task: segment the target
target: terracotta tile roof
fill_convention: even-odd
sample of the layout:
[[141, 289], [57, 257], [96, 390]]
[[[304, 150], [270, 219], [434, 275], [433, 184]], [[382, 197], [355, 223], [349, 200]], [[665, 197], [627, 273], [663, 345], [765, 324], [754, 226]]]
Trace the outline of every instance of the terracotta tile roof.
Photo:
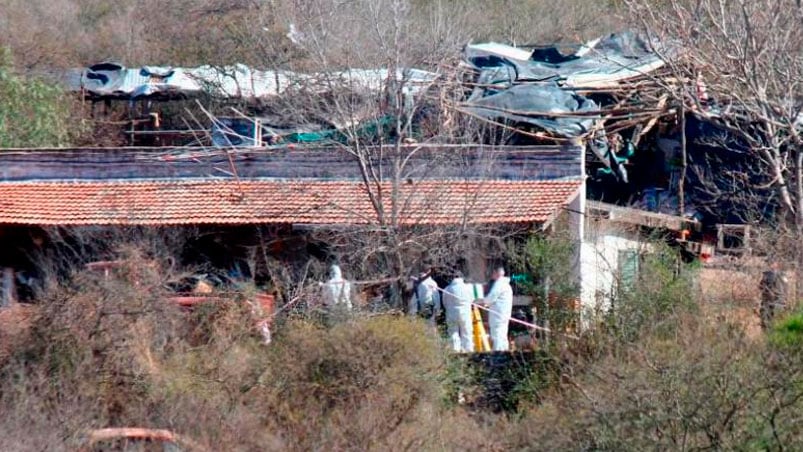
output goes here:
[[[146, 225], [290, 223], [301, 224], [370, 224], [379, 222], [365, 186], [354, 181], [297, 180], [293, 181], [261, 180], [226, 181], [174, 179], [170, 180], [126, 180], [22, 182], [0, 182], [0, 223], [43, 225]], [[546, 222], [579, 191], [581, 180], [541, 181], [463, 181], [425, 180], [402, 185], [399, 207], [400, 223], [411, 225], [461, 223], [465, 217], [474, 223]], [[386, 184], [382, 187], [385, 210], [391, 211], [390, 186]]]

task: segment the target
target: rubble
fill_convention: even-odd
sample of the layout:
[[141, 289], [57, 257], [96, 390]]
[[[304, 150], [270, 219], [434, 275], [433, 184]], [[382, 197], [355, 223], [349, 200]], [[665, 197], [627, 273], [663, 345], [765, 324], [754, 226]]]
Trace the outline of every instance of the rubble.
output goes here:
[[[505, 145], [585, 145], [587, 152], [586, 168], [593, 191], [602, 186], [608, 201], [632, 205], [635, 201], [648, 210], [704, 216], [693, 197], [704, 195], [689, 189], [682, 202], [672, 188], [677, 185], [681, 130], [687, 135], [688, 162], [710, 164], [709, 155], [723, 161], [734, 161], [728, 156], [734, 146], [711, 144], [723, 135], [717, 119], [723, 106], [708, 97], [703, 79], [685, 82], [698, 84], [698, 102], [686, 106], [682, 120], [678, 104], [668, 100], [671, 89], [679, 84], [668, 63], [678, 55], [671, 46], [628, 31], [603, 36], [578, 45], [553, 45], [518, 47], [497, 43], [471, 43], [465, 46], [462, 61], [452, 67], [447, 64], [435, 72], [413, 68], [390, 71], [378, 68], [312, 73], [260, 70], [242, 65], [185, 68], [165, 66], [126, 67], [116, 63], [104, 63], [65, 74], [64, 79], [71, 90], [83, 92], [89, 99], [164, 100], [210, 95], [221, 99], [286, 100], [302, 93], [314, 94], [324, 105], [330, 95], [340, 89], [356, 93], [369, 102], [352, 112], [348, 124], [322, 107], [308, 113], [301, 104], [291, 112], [263, 103], [239, 116], [214, 117], [204, 139], [194, 138], [193, 144], [223, 148], [279, 147], [298, 144], [347, 144], [355, 137], [365, 137], [365, 143], [394, 141], [392, 119], [380, 106], [401, 100], [388, 98], [386, 91], [398, 82], [404, 83], [403, 105], [417, 104], [410, 108], [411, 127], [404, 139], [419, 143], [431, 137], [410, 132], [426, 119], [427, 112], [448, 109], [509, 130]], [[452, 68], [462, 86], [462, 95], [446, 101], [428, 95]], [[693, 186], [697, 177], [692, 170], [683, 177]], [[651, 165], [648, 172], [636, 170], [642, 165]], [[131, 126], [131, 145], [136, 133]], [[725, 223], [733, 219], [717, 218]]]

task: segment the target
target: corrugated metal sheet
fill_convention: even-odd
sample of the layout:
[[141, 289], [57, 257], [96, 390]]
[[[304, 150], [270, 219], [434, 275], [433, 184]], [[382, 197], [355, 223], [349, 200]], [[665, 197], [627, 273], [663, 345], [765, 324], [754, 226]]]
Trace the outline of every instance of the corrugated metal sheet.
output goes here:
[[[70, 70], [62, 79], [71, 91], [83, 91], [98, 97], [136, 98], [157, 95], [170, 95], [177, 94], [192, 96], [206, 93], [220, 97], [245, 98], [263, 98], [282, 94], [289, 88], [303, 88], [322, 91], [331, 86], [348, 87], [358, 90], [378, 91], [395, 76], [386, 69], [358, 69], [343, 71], [309, 74], [286, 71], [260, 71], [244, 65], [222, 66], [207, 65], [191, 68], [160, 66], [146, 66], [138, 68], [130, 68], [112, 63], [101, 63], [81, 71], [81, 77], [76, 77], [77, 70]], [[437, 74], [417, 69], [398, 70], [394, 80], [407, 82], [413, 91], [426, 86], [437, 78]]]

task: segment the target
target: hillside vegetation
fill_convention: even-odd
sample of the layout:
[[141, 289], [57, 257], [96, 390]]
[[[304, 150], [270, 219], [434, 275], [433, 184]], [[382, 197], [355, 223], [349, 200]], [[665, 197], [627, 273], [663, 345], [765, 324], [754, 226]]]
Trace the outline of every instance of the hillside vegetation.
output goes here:
[[[111, 427], [168, 429], [185, 450], [803, 450], [803, 314], [792, 310], [761, 334], [748, 336], [741, 325], [701, 307], [698, 267], [682, 264], [676, 252], [655, 243], [631, 289], [617, 293], [610, 309], [578, 337], [557, 333], [535, 353], [515, 353], [504, 395], [488, 395], [501, 386], [485, 363], [451, 353], [441, 337], [426, 322], [391, 312], [359, 312], [343, 321], [325, 322], [288, 308], [273, 319], [271, 344], [259, 333], [252, 303], [255, 286], [206, 294], [217, 299], [188, 309], [176, 305], [170, 285], [182, 275], [198, 274], [197, 268], [177, 268], [177, 251], [165, 243], [149, 245], [132, 237], [104, 243], [105, 257], [124, 264], [108, 274], [81, 269], [80, 243], [63, 255], [45, 256], [58, 271], [43, 271], [45, 282], [24, 312], [5, 312], [0, 321], [0, 450], [161, 450], [157, 443], [97, 438], [92, 432]], [[676, 71], [701, 68], [713, 77], [712, 94], [732, 96], [752, 147], [764, 186], [786, 194], [785, 211], [777, 220], [777, 234], [761, 252], [799, 266], [803, 216], [803, 150], [798, 125], [801, 55], [795, 23], [803, 13], [799, 0], [693, 1], [479, 0], [311, 0], [2, 0], [0, 20], [0, 147], [36, 147], [99, 144], [81, 127], [87, 113], [48, 80], [51, 71], [115, 59], [127, 65], [186, 65], [246, 63], [258, 68], [312, 71], [350, 67], [433, 67], [456, 64], [464, 43], [491, 40], [519, 44], [577, 42], [624, 28], [656, 29], [690, 47], [698, 65], [667, 68]], [[574, 249], [544, 241], [520, 256], [519, 267], [539, 270], [554, 292], [564, 289], [569, 271], [548, 260], [558, 254], [573, 255]], [[774, 41], [745, 37], [738, 66], [725, 51], [733, 30], [743, 34], [772, 30], [775, 23], [791, 32]], [[354, 233], [352, 247], [374, 255], [393, 246], [390, 239], [362, 247]], [[703, 4], [720, 10], [735, 22], [717, 21], [717, 11], [694, 8]], [[300, 47], [294, 34], [306, 32], [311, 34]], [[778, 12], [788, 6], [791, 19], [779, 20]], [[394, 277], [406, 278], [410, 268], [403, 265]], [[752, 12], [764, 26], [751, 30]], [[666, 94], [682, 100], [689, 97], [685, 91]], [[674, 73], [691, 81], [700, 74]], [[744, 175], [728, 174], [737, 183]], [[698, 89], [691, 83], [678, 91]]]
[[[803, 439], [797, 418], [803, 399], [800, 319], [794, 316], [781, 322], [767, 340], [748, 340], [738, 325], [707, 320], [696, 308], [691, 267], [677, 277], [659, 258], [647, 263], [653, 276], [617, 302], [621, 307], [594, 331], [578, 340], [556, 338], [543, 365], [510, 369], [518, 383], [509, 391], [505, 411], [494, 411], [480, 402], [489, 385], [477, 367], [448, 352], [446, 345], [423, 321], [390, 315], [363, 315], [329, 326], [299, 316], [282, 316], [274, 328], [274, 341], [266, 346], [254, 325], [247, 291], [228, 295], [230, 302], [205, 304], [187, 312], [169, 301], [165, 285], [174, 270], [147, 257], [154, 251], [125, 246], [118, 254], [127, 264], [110, 276], [81, 270], [42, 293], [27, 341], [15, 343], [0, 361], [0, 446], [4, 450], [72, 450], [87, 445], [91, 430], [108, 427], [147, 427], [168, 429], [191, 441], [190, 450], [218, 450], [224, 444], [236, 450], [393, 450], [520, 449], [541, 450], [762, 449], [799, 448]], [[109, 441], [94, 444], [101, 449], [142, 444]]]
[[330, 0], [303, 2], [284, 0], [126, 0], [111, 2], [100, 0], [8, 0], [3, 2], [0, 18], [0, 45], [12, 49], [20, 69], [78, 67], [106, 60], [119, 61], [127, 65], [187, 65], [244, 63], [260, 68], [277, 68], [304, 56], [287, 37], [292, 27], [303, 31], [311, 27], [327, 31], [327, 46], [332, 51], [369, 55], [376, 52], [378, 41], [376, 24], [403, 14], [409, 36], [403, 36], [410, 46], [432, 46], [428, 39], [434, 33], [460, 39], [447, 38], [446, 45], [486, 40], [524, 44], [559, 41], [574, 42], [618, 29], [612, 13], [618, 9], [615, 2], [600, 1], [590, 4], [581, 0], [568, 0], [557, 3], [543, 0], [501, 0], [490, 3], [477, 0], [352, 1]]

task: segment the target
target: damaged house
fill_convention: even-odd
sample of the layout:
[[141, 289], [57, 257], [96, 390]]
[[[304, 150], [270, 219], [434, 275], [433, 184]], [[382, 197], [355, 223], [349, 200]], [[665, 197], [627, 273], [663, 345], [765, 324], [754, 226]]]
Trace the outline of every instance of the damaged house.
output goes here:
[[[158, 144], [154, 147], [95, 150], [21, 150], [5, 152], [1, 186], [9, 191], [0, 220], [8, 228], [102, 226], [187, 227], [191, 225], [240, 231], [265, 226], [272, 249], [262, 246], [261, 254], [310, 252], [310, 247], [280, 249], [279, 243], [306, 239], [320, 231], [444, 228], [462, 232], [470, 225], [503, 226], [504, 234], [547, 229], [561, 213], [570, 218], [572, 234], [580, 244], [576, 273], [583, 309], [596, 310], [612, 297], [620, 274], [632, 267], [631, 251], [657, 232], [665, 236], [689, 258], [710, 256], [711, 231], [720, 223], [730, 222], [695, 189], [693, 176], [679, 171], [679, 136], [689, 136], [684, 154], [692, 161], [711, 150], [702, 148], [706, 127], [693, 126], [704, 135], [697, 137], [670, 102], [666, 87], [672, 81], [665, 59], [673, 52], [626, 31], [576, 46], [514, 47], [496, 43], [468, 44], [455, 75], [462, 85], [463, 98], [455, 101], [432, 95], [445, 74], [413, 69], [392, 71], [371, 69], [312, 74], [257, 70], [243, 66], [183, 68], [161, 67], [130, 68], [106, 63], [67, 73], [61, 81], [92, 104], [92, 111], [122, 101], [131, 106], [126, 126], [130, 144]], [[260, 106], [228, 117], [210, 115], [204, 127], [167, 130], [158, 105], [202, 97], [256, 101]], [[379, 102], [379, 112], [350, 111], [348, 117], [297, 111], [278, 113], [264, 106], [274, 100], [306, 95], [325, 105], [335, 85]], [[455, 123], [452, 113], [481, 130], [468, 146], [428, 132], [433, 123]], [[471, 276], [482, 281], [487, 264], [500, 256], [469, 256]], [[599, 233], [601, 224], [630, 226], [626, 233]]]
[[[211, 148], [143, 149], [116, 149], [8, 150], [1, 154], [0, 188], [5, 194], [0, 209], [0, 243], [4, 250], [2, 265], [15, 271], [32, 270], [24, 258], [38, 247], [47, 247], [48, 229], [115, 228], [201, 228], [205, 236], [218, 237], [231, 245], [220, 253], [227, 260], [221, 264], [230, 275], [232, 262], [247, 260], [246, 252], [233, 245], [240, 243], [259, 248], [257, 255], [293, 267], [317, 255], [308, 248], [316, 233], [363, 234], [386, 227], [423, 230], [453, 228], [456, 234], [467, 234], [473, 228], [494, 227], [521, 234], [544, 229], [569, 206], [579, 212], [584, 199], [582, 147], [505, 147], [463, 146], [429, 147], [416, 145], [418, 151], [410, 160], [403, 178], [366, 184], [352, 155], [342, 148], [242, 149], [235, 152]], [[469, 270], [480, 281], [487, 267], [482, 254], [466, 256]], [[259, 263], [248, 271], [274, 284]], [[439, 170], [430, 170], [431, 161], [440, 161]], [[374, 168], [386, 172], [385, 161]], [[393, 211], [392, 221], [383, 216]]]

